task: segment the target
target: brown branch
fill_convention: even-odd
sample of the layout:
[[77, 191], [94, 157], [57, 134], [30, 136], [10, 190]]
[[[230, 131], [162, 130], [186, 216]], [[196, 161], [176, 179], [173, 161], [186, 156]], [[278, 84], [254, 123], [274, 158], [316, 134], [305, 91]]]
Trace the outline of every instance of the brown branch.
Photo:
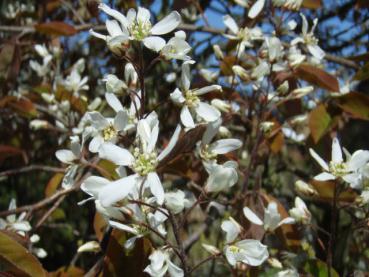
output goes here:
[[66, 170], [63, 168], [54, 167], [50, 166], [38, 165], [29, 165], [31, 166], [21, 167], [23, 168], [12, 169], [1, 172], [0, 173], [0, 177], [13, 175], [17, 174], [22, 173], [39, 170], [41, 171], [45, 171], [61, 173], [65, 173]]

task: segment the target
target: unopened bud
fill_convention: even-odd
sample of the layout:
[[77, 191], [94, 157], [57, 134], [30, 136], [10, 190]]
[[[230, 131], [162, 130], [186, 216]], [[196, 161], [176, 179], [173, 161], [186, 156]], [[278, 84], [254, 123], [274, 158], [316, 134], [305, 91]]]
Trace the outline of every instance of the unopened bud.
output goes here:
[[318, 193], [316, 189], [311, 185], [301, 180], [299, 180], [295, 182], [295, 188], [296, 192], [300, 193], [304, 195], [310, 196], [314, 196], [318, 195]]
[[123, 89], [125, 89], [127, 88], [126, 84], [115, 75], [113, 74], [109, 74], [105, 76], [106, 77], [102, 80], [106, 82], [106, 88], [107, 92], [114, 93], [121, 93]]
[[278, 94], [281, 95], [286, 95], [288, 93], [289, 89], [289, 85], [288, 81], [284, 81], [277, 89]]
[[96, 253], [100, 251], [101, 249], [99, 243], [95, 241], [90, 241], [80, 246], [77, 251], [78, 253], [87, 252], [92, 252]]
[[314, 87], [312, 86], [308, 86], [300, 88], [299, 88], [292, 91], [292, 94], [294, 94], [296, 98], [300, 98], [305, 96], [310, 93], [314, 90]]
[[267, 260], [270, 265], [271, 266], [275, 268], [277, 268], [282, 269], [283, 267], [282, 263], [277, 259], [275, 258], [270, 258]]
[[240, 77], [243, 81], [250, 81], [250, 76], [246, 70], [240, 66], [239, 65], [236, 65], [232, 66], [232, 69], [234, 73], [235, 74]]
[[219, 255], [221, 253], [219, 249], [218, 249], [214, 246], [213, 245], [205, 244], [203, 242], [202, 246], [206, 251], [213, 255]]
[[224, 59], [224, 56], [222, 50], [221, 50], [219, 45], [217, 44], [213, 45], [213, 47], [214, 53], [217, 59], [222, 60]]
[[226, 113], [230, 111], [231, 107], [228, 103], [220, 99], [214, 99], [211, 101], [211, 105], [221, 111]]
[[31, 129], [35, 130], [44, 129], [48, 128], [49, 126], [49, 125], [48, 121], [44, 120], [34, 119], [36, 120], [32, 120], [29, 125]]
[[229, 129], [223, 126], [220, 126], [218, 132], [219, 136], [222, 138], [228, 138], [232, 137], [232, 134]]
[[101, 103], [102, 101], [100, 97], [96, 97], [88, 106], [89, 107], [87, 107], [89, 111], [93, 111], [96, 110]]

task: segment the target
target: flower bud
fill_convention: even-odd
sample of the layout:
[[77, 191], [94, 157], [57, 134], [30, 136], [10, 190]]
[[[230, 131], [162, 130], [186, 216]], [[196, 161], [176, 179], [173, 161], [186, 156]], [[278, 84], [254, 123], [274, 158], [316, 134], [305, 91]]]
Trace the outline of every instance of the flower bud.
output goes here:
[[93, 111], [97, 109], [100, 105], [102, 101], [100, 97], [96, 97], [88, 106], [87, 108], [89, 111]]
[[286, 95], [288, 93], [289, 89], [289, 85], [288, 81], [284, 81], [277, 89], [278, 95]]
[[292, 91], [292, 94], [294, 94], [296, 98], [301, 98], [312, 92], [314, 89], [314, 87], [312, 86], [305, 86], [307, 87], [298, 88]]
[[234, 73], [235, 74], [240, 77], [243, 81], [247, 82], [250, 81], [250, 76], [245, 69], [238, 65], [234, 65], [236, 66], [232, 66], [232, 69]]
[[282, 263], [277, 259], [275, 258], [270, 258], [267, 260], [268, 262], [272, 267], [282, 269], [283, 267]]
[[213, 47], [214, 53], [217, 59], [222, 60], [224, 59], [224, 56], [222, 50], [221, 50], [219, 45], [217, 44], [213, 45]]
[[108, 48], [116, 55], [120, 57], [124, 55], [127, 49], [129, 42], [129, 41], [128, 37], [124, 36], [116, 36], [108, 41], [107, 44]]
[[299, 180], [295, 182], [295, 189], [297, 193], [300, 193], [307, 196], [314, 196], [318, 195], [318, 193], [316, 189], [314, 187], [307, 183], [301, 180]]
[[99, 243], [95, 241], [90, 241], [80, 246], [77, 251], [78, 253], [87, 252], [94, 252], [96, 253], [100, 251], [101, 249]]
[[229, 104], [226, 102], [220, 99], [214, 99], [211, 101], [211, 105], [221, 111], [227, 113], [229, 112], [231, 108], [230, 104]]
[[44, 120], [34, 119], [36, 120], [32, 120], [29, 125], [31, 129], [35, 130], [44, 129], [48, 128], [49, 126], [49, 125], [48, 121]]
[[232, 135], [229, 129], [223, 126], [220, 126], [218, 132], [219, 136], [222, 138], [231, 138], [232, 136]]
[[219, 249], [212, 245], [207, 244], [203, 243], [202, 242], [202, 247], [208, 252], [213, 255], [219, 255], [221, 253]]

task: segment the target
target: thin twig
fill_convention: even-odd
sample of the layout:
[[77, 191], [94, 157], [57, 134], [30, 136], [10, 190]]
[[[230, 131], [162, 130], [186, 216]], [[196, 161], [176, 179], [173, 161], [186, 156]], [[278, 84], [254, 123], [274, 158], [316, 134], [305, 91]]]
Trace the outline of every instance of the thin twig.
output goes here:
[[30, 165], [28, 166], [22, 167], [20, 168], [7, 170], [2, 172], [0, 172], [0, 177], [14, 175], [27, 172], [39, 170], [41, 171], [45, 171], [61, 173], [65, 173], [66, 170], [63, 168], [54, 167], [50, 166], [40, 165]]

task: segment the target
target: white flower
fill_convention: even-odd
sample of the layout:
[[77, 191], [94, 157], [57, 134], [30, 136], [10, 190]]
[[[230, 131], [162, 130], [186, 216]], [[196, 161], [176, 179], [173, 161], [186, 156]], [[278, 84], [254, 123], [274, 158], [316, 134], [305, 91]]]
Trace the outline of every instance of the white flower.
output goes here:
[[204, 87], [199, 89], [190, 89], [190, 70], [189, 63], [185, 62], [182, 66], [182, 71], [181, 80], [183, 93], [178, 87], [174, 92], [170, 94], [170, 97], [173, 102], [182, 106], [180, 115], [181, 121], [184, 126], [188, 128], [195, 128], [195, 123], [191, 112], [195, 112], [197, 116], [201, 118], [207, 122], [211, 122], [215, 121], [219, 119], [221, 115], [219, 111], [215, 108], [207, 103], [202, 102], [199, 97], [200, 96], [209, 92], [214, 91], [221, 91], [221, 86], [217, 85], [213, 85]]
[[223, 164], [218, 164], [214, 162], [202, 162], [205, 168], [209, 175], [205, 185], [205, 190], [208, 192], [219, 192], [227, 189], [231, 187], [236, 184], [238, 180], [238, 176], [237, 169], [238, 165], [237, 162], [232, 161], [228, 161]]
[[107, 92], [119, 94], [123, 92], [123, 90], [127, 89], [127, 87], [126, 83], [119, 79], [116, 75], [112, 74], [109, 74], [105, 76], [103, 80], [105, 83]]
[[221, 225], [221, 229], [226, 233], [226, 243], [231, 243], [235, 241], [240, 233], [241, 233], [242, 227], [231, 217], [227, 220], [223, 221]]
[[296, 222], [300, 222], [303, 224], [309, 224], [311, 220], [311, 214], [308, 209], [306, 205], [302, 199], [298, 197], [296, 197], [295, 200], [295, 207], [289, 210], [289, 212], [290, 216], [296, 220]]
[[50, 55], [43, 58], [43, 63], [41, 64], [33, 60], [30, 61], [30, 65], [31, 69], [35, 71], [39, 77], [43, 77], [50, 73], [50, 63], [52, 59], [52, 56]]
[[263, 245], [260, 241], [251, 239], [246, 239], [241, 241], [240, 241], [230, 245], [227, 245], [224, 250], [227, 260], [232, 266], [236, 266], [237, 262], [241, 262], [248, 265], [254, 266], [258, 266], [268, 259], [269, 255], [266, 245]]
[[357, 187], [361, 176], [360, 170], [369, 160], [369, 151], [359, 150], [355, 151], [352, 155], [348, 156], [346, 162], [344, 162], [343, 157], [342, 150], [339, 142], [337, 138], [334, 138], [332, 142], [332, 149], [331, 160], [328, 165], [313, 149], [309, 149], [311, 155], [319, 164], [323, 168], [324, 172], [314, 177], [315, 180], [322, 181], [334, 180], [337, 178], [341, 178], [355, 188]]
[[257, 225], [259, 225], [263, 226], [265, 231], [269, 231], [272, 232], [279, 227], [284, 224], [290, 224], [294, 223], [294, 219], [289, 217], [287, 217], [282, 220], [281, 221], [281, 216], [279, 212], [278, 211], [278, 207], [276, 203], [274, 202], [270, 202], [267, 207], [264, 211], [264, 219], [262, 220], [250, 209], [248, 207], [244, 207], [243, 210], [245, 217], [253, 223]]
[[[23, 218], [25, 218], [27, 213], [23, 212], [17, 218], [16, 214], [7, 215], [6, 220], [0, 218], [0, 230], [4, 230], [4, 229], [12, 231], [14, 231], [20, 235], [25, 237], [26, 232], [27, 232], [31, 230], [31, 226], [29, 222], [28, 221]], [[12, 210], [16, 209], [16, 200], [12, 199], [9, 205], [9, 206], [8, 210]]]
[[231, 33], [232, 34], [226, 34], [225, 36], [230, 39], [232, 40], [236, 40], [240, 41], [239, 43], [237, 56], [240, 57], [240, 56], [244, 51], [246, 47], [252, 47], [253, 45], [253, 41], [256, 40], [263, 40], [263, 34], [261, 30], [257, 27], [250, 29], [246, 27], [242, 28], [239, 28], [237, 24], [233, 18], [229, 15], [224, 15], [223, 20], [224, 24], [228, 27]]
[[191, 50], [191, 46], [185, 41], [186, 37], [186, 35], [183, 31], [180, 31], [176, 32], [174, 37], [169, 40], [166, 44], [160, 51], [161, 55], [167, 59], [169, 60], [172, 59], [185, 60], [183, 61], [190, 60], [191, 60], [191, 57], [187, 55]]
[[93, 252], [97, 253], [97, 252], [101, 251], [100, 244], [96, 241], [88, 241], [82, 245], [77, 249], [77, 253], [88, 252]]
[[174, 30], [181, 22], [181, 17], [178, 12], [174, 11], [153, 26], [150, 20], [150, 11], [142, 7], [138, 8], [137, 12], [133, 9], [128, 10], [127, 16], [109, 7], [105, 3], [100, 3], [99, 8], [116, 20], [107, 20], [106, 25], [110, 36], [105, 36], [91, 31], [91, 34], [99, 38], [106, 40], [108, 44], [112, 44], [116, 41], [121, 44], [126, 44], [128, 40], [142, 41], [145, 46], [150, 49], [157, 52], [161, 50], [165, 44], [165, 40], [157, 35], [165, 35], [166, 34]]
[[131, 175], [118, 180], [108, 185], [103, 187], [98, 196], [103, 206], [109, 206], [118, 201], [126, 197], [134, 188], [138, 190], [142, 186], [145, 188], [150, 188], [151, 193], [155, 196], [156, 200], [159, 205], [163, 204], [165, 195], [159, 176], [156, 172], [156, 168], [160, 161], [168, 155], [175, 145], [178, 139], [181, 129], [178, 125], [170, 141], [165, 149], [158, 155], [155, 147], [159, 132], [158, 122], [156, 114], [151, 114], [145, 118], [139, 121], [137, 127], [137, 147], [134, 148], [133, 154], [126, 149], [122, 148], [111, 143], [106, 143], [101, 146], [99, 150], [99, 154], [100, 158], [108, 159], [117, 165], [130, 167], [134, 173]]
[[156, 250], [149, 256], [150, 262], [150, 264], [145, 268], [144, 272], [148, 273], [150, 276], [155, 277], [161, 277], [165, 275], [167, 271], [171, 277], [180, 277], [184, 276], [184, 274], [183, 270], [174, 264], [170, 259], [169, 250]]
[[126, 130], [128, 124], [129, 118], [127, 111], [123, 109], [123, 106], [115, 95], [111, 93], [106, 93], [105, 96], [106, 100], [111, 108], [115, 110], [116, 114], [115, 118], [106, 118], [98, 112], [89, 112], [90, 121], [95, 130], [92, 134], [93, 138], [89, 145], [89, 151], [95, 153], [99, 151], [99, 149], [103, 143], [116, 143], [119, 133]]
[[114, 221], [109, 221], [109, 225], [117, 229], [133, 234], [133, 236], [126, 240], [124, 244], [124, 247], [127, 249], [131, 249], [134, 247], [135, 243], [136, 240], [143, 237], [147, 233], [147, 229], [139, 225], [132, 224], [132, 226], [131, 226]]
[[88, 83], [87, 85], [88, 79], [88, 77], [86, 76], [82, 78], [82, 77], [77, 69], [73, 69], [71, 73], [66, 79], [64, 82], [66, 89], [74, 93], [72, 94], [74, 95], [78, 95], [78, 92], [81, 91], [88, 90], [89, 88]]
[[294, 39], [291, 41], [291, 45], [295, 45], [299, 43], [301, 43], [305, 44], [311, 54], [312, 55], [319, 60], [323, 59], [325, 55], [325, 52], [318, 46], [318, 42], [319, 40], [314, 36], [314, 32], [318, 22], [318, 18], [314, 19], [313, 26], [309, 33], [308, 30], [308, 23], [306, 17], [302, 14], [300, 14], [302, 18], [303, 23], [302, 28], [302, 37], [298, 37]]
[[205, 161], [216, 161], [217, 156], [228, 153], [234, 151], [238, 149], [242, 146], [242, 142], [238, 139], [230, 138], [232, 139], [221, 139], [211, 143], [213, 139], [218, 132], [222, 122], [220, 118], [219, 120], [207, 124], [207, 128], [203, 135], [201, 142], [197, 146], [197, 148], [201, 158]]
[[78, 136], [72, 136], [70, 137], [71, 141], [71, 150], [66, 149], [58, 150], [57, 150], [55, 154], [58, 160], [66, 164], [74, 164], [75, 161], [79, 159], [80, 159], [81, 152], [82, 150], [80, 142]]
[[177, 214], [183, 211], [184, 208], [189, 204], [189, 200], [185, 198], [185, 193], [182, 191], [180, 190], [176, 190], [178, 191], [165, 193], [165, 204], [168, 209], [175, 214]]

